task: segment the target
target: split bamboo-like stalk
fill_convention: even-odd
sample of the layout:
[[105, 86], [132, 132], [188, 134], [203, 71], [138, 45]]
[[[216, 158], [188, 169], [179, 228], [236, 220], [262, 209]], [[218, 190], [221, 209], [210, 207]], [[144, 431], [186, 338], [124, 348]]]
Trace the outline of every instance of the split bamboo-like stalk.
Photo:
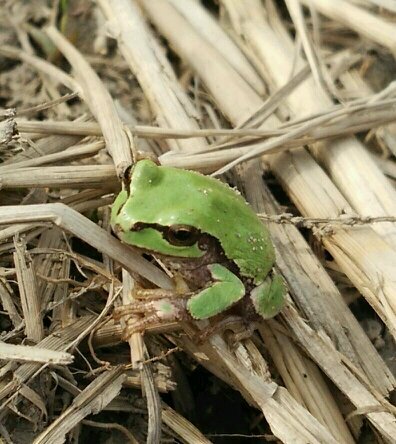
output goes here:
[[36, 343], [42, 340], [44, 337], [43, 315], [42, 317], [41, 307], [37, 285], [37, 281], [31, 261], [27, 254], [26, 245], [16, 238], [14, 242], [16, 250], [13, 255], [17, 277], [22, 309], [26, 327], [25, 328], [27, 338]]
[[89, 157], [98, 153], [105, 146], [103, 141], [99, 141], [87, 144], [82, 144], [75, 146], [69, 147], [61, 152], [44, 155], [31, 159], [23, 160], [19, 162], [13, 162], [12, 164], [0, 165], [0, 175], [5, 171], [12, 171], [19, 168], [36, 167], [34, 166], [49, 164], [47, 163], [65, 162], [78, 159], [79, 158]]
[[[54, 334], [44, 337], [37, 345], [41, 348], [61, 352], [69, 351], [71, 346], [76, 339], [94, 322], [94, 318], [91, 316], [86, 316], [79, 319], [71, 325], [59, 330]], [[9, 402], [13, 397], [18, 395], [18, 387], [27, 381], [36, 374], [42, 368], [42, 364], [38, 363], [24, 363], [14, 371], [13, 379], [9, 380], [3, 377], [0, 381], [0, 401], [11, 395], [6, 402]], [[3, 403], [0, 408], [5, 407]]]
[[[84, 419], [87, 415], [99, 413], [108, 403], [118, 395], [122, 387], [122, 384], [126, 377], [122, 366], [118, 366], [100, 375], [75, 397], [71, 405], [57, 417], [55, 421], [35, 438], [34, 444], [47, 444], [65, 441], [66, 434]], [[137, 443], [137, 440], [131, 441], [132, 442]]]

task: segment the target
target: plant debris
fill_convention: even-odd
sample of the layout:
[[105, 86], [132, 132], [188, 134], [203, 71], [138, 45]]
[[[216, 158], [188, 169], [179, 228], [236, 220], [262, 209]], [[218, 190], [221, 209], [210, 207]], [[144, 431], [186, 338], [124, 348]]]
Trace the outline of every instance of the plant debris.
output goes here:
[[[3, 0], [0, 5], [0, 436], [3, 443], [120, 442], [147, 443], [231, 443], [248, 442], [321, 443], [396, 442], [396, 408], [392, 397], [396, 384], [396, 82], [396, 10], [391, 0], [207, 0], [173, 0], [21, 1]], [[197, 170], [237, 185], [271, 232], [277, 256], [276, 266], [289, 285], [286, 307], [274, 319], [262, 321], [250, 338], [239, 339], [226, 330], [199, 341], [194, 333], [204, 325], [186, 323], [151, 326], [146, 332], [124, 336], [130, 319], [113, 317], [113, 308], [130, 303], [135, 284], [172, 289], [174, 284], [164, 268], [115, 239], [109, 227], [110, 209], [126, 171], [139, 151], [157, 155], [162, 164]]]

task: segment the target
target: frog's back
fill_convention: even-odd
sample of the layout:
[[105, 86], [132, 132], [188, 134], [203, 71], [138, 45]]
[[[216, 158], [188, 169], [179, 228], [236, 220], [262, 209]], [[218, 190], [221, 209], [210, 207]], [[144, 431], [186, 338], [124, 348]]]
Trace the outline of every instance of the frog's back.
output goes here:
[[191, 171], [156, 165], [152, 161], [145, 160], [137, 163], [133, 172], [130, 187], [130, 198], [127, 211], [131, 214], [132, 220], [166, 226], [177, 224], [184, 224], [194, 226], [202, 232], [207, 233], [218, 239], [227, 257], [235, 262], [238, 266], [242, 275], [253, 278], [256, 283], [264, 279], [274, 264], [275, 256], [268, 230], [240, 194], [219, 180]]

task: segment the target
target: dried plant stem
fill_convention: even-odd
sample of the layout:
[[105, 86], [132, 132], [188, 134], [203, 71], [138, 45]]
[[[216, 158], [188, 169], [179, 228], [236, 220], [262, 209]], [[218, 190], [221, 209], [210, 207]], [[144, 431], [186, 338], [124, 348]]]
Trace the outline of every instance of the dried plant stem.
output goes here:
[[339, 22], [352, 29], [371, 40], [390, 49], [396, 55], [396, 40], [394, 24], [390, 22], [347, 1], [343, 0], [332, 0], [331, 2], [324, 0], [302, 0], [303, 3], [316, 9], [323, 14]]
[[18, 345], [9, 344], [2, 342], [0, 344], [0, 354], [4, 360], [14, 360], [22, 362], [32, 362], [44, 364], [67, 365], [71, 364], [73, 361], [73, 356], [68, 353], [55, 351], [41, 348], [36, 346]]
[[31, 159], [0, 166], [0, 174], [2, 174], [6, 171], [12, 171], [19, 168], [24, 168], [64, 161], [69, 161], [84, 157], [89, 157], [94, 155], [104, 148], [104, 142], [100, 141], [87, 144], [82, 144], [68, 148], [62, 152], [44, 155]]
[[349, 371], [345, 365], [340, 365], [340, 357], [329, 342], [327, 337], [320, 337], [316, 335], [312, 335], [309, 328], [297, 314], [294, 309], [287, 308], [284, 313], [286, 320], [301, 343], [316, 361], [320, 363], [321, 368], [329, 375], [338, 386], [342, 386], [347, 390], [343, 392], [362, 413], [363, 411], [365, 415], [387, 441], [392, 442], [396, 432], [396, 425], [394, 419], [394, 410], [390, 404], [367, 384], [363, 375], [353, 368]]
[[209, 370], [241, 392], [247, 401], [262, 410], [274, 434], [284, 443], [300, 443], [309, 442], [318, 443], [322, 441], [328, 443], [337, 442], [325, 427], [324, 427], [283, 388], [271, 381], [266, 380], [251, 369], [259, 367], [260, 363], [256, 362], [247, 368], [231, 354], [227, 346], [220, 336], [216, 335], [211, 338], [207, 344], [198, 345], [190, 340], [185, 336], [178, 338], [176, 342], [186, 351], [190, 354]]
[[[37, 344], [40, 348], [58, 351], [67, 351], [73, 342], [91, 325], [94, 320], [93, 316], [86, 316], [79, 319], [71, 325], [57, 331], [53, 334], [47, 336]], [[6, 380], [3, 378], [0, 382], [0, 401], [11, 395], [0, 407], [0, 412], [5, 406], [5, 405], [18, 395], [17, 389], [22, 383], [26, 383], [29, 379], [40, 372], [45, 367], [41, 364], [35, 363], [26, 363], [19, 366], [15, 371], [11, 381]]]
[[[300, 232], [292, 225], [268, 224], [277, 253], [277, 264], [292, 289], [293, 297], [299, 308], [314, 330], [318, 332], [323, 331], [337, 344], [337, 349], [347, 357], [357, 366], [363, 369], [369, 380], [379, 391], [385, 395], [396, 385], [396, 381], [389, 370], [381, 359], [371, 342], [349, 309], [339, 291], [307, 244]], [[240, 169], [246, 194], [256, 210], [264, 211], [269, 215], [279, 212], [279, 208], [267, 187], [263, 186], [260, 173], [251, 161]], [[344, 392], [348, 387], [339, 387]]]
[[256, 92], [261, 95], [265, 93], [265, 87], [262, 80], [252, 66], [248, 63], [246, 58], [231, 38], [220, 29], [217, 23], [207, 11], [207, 10], [196, 5], [195, 0], [185, 0], [181, 2], [177, 0], [171, 0], [172, 5], [181, 15], [185, 15], [192, 18], [191, 24], [196, 29], [203, 33], [204, 38], [219, 50], [227, 59], [235, 71], [239, 73]]
[[68, 60], [77, 76], [87, 103], [100, 125], [107, 147], [113, 158], [117, 175], [121, 178], [125, 169], [131, 165], [132, 161], [131, 145], [132, 141], [128, 139], [118, 115], [114, 104], [110, 95], [97, 75], [76, 48], [54, 27], [47, 28], [48, 35]]
[[[319, 139], [342, 135], [347, 133], [360, 132], [395, 120], [396, 112], [396, 99], [392, 98], [371, 102], [370, 99], [377, 96], [373, 95], [362, 101], [351, 102], [346, 105], [335, 105], [320, 113], [315, 113], [303, 119], [299, 118], [279, 125], [278, 129], [256, 128], [248, 128], [244, 127], [231, 129], [215, 129], [211, 128], [203, 129], [188, 129], [137, 125], [127, 125], [133, 134], [142, 138], [171, 139], [196, 138], [210, 136], [232, 136], [232, 142], [210, 145], [207, 149], [211, 151], [235, 146], [252, 144], [266, 138], [283, 135], [293, 128], [306, 122], [313, 118], [326, 117], [323, 124], [317, 123], [313, 128], [303, 132], [303, 137], [292, 139], [294, 143], [286, 146], [291, 147], [309, 143], [312, 139]], [[23, 133], [46, 134], [64, 134], [86, 136], [98, 136], [102, 135], [99, 124], [92, 122], [46, 121], [35, 121], [17, 120], [18, 130]], [[188, 148], [187, 152], [195, 152]], [[206, 151], [202, 148], [199, 152]], [[240, 142], [238, 138], [243, 138]], [[173, 153], [177, 157], [177, 152]]]
[[266, 346], [280, 373], [285, 385], [296, 400], [297, 400], [304, 406], [343, 443], [348, 443], [352, 444], [355, 442], [341, 413], [335, 401], [331, 392], [317, 366], [311, 361], [301, 354], [299, 350], [288, 337], [275, 329], [273, 331], [268, 324], [263, 323], [259, 330]]
[[70, 406], [38, 436], [34, 439], [34, 444], [47, 444], [64, 441], [66, 434], [84, 418], [92, 413], [98, 413], [113, 399], [118, 395], [122, 387], [122, 383], [126, 377], [122, 366], [119, 366], [99, 376], [90, 384], [75, 398]]
[[147, 261], [127, 247], [123, 245], [108, 233], [91, 221], [65, 205], [58, 203], [54, 204], [31, 205], [21, 206], [3, 206], [0, 215], [0, 225], [5, 224], [44, 221], [53, 223], [65, 230], [72, 233], [123, 265], [126, 269], [140, 274], [150, 281], [164, 288], [172, 288], [173, 284], [167, 276], [154, 265]]
[[211, 444], [211, 441], [206, 438], [197, 428], [174, 410], [167, 405], [163, 403], [162, 406], [162, 418], [163, 422], [182, 438], [184, 442], [198, 444]]
[[[165, 56], [164, 51], [149, 30], [136, 4], [126, 0], [100, 0], [99, 3], [117, 39], [119, 49], [138, 81], [150, 103], [152, 109], [160, 126], [184, 128], [190, 130], [198, 130], [199, 113], [192, 105], [191, 101], [178, 83], [172, 68]], [[198, 138], [190, 140], [178, 140], [170, 141], [171, 148], [176, 150], [183, 149], [203, 149], [207, 146], [205, 139]]]
[[31, 260], [27, 256], [26, 246], [24, 242], [16, 238], [14, 242], [15, 246], [14, 261], [17, 276], [22, 308], [26, 327], [26, 336], [32, 341], [36, 343], [40, 342], [44, 337], [44, 328], [42, 320], [41, 306], [37, 289], [37, 286], [35, 270], [33, 269]]
[[38, 167], [29, 167], [13, 169], [8, 167], [6, 171], [1, 172], [1, 181], [3, 189], [10, 188], [43, 187], [70, 188], [74, 187], [79, 188], [102, 188], [105, 182], [111, 187], [118, 188], [118, 183], [113, 165], [77, 165], [73, 166], [53, 166], [44, 168]]

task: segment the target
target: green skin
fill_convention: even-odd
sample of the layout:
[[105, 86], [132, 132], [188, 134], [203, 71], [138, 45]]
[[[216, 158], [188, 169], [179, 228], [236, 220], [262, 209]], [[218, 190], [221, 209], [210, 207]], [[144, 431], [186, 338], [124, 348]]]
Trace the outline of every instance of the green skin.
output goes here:
[[192, 295], [187, 302], [187, 310], [194, 319], [206, 319], [223, 312], [243, 298], [246, 292], [244, 282], [254, 283], [255, 287], [250, 292], [250, 297], [257, 312], [262, 318], [271, 318], [281, 310], [286, 290], [282, 277], [271, 273], [276, 258], [268, 231], [240, 194], [219, 180], [195, 172], [169, 167], [159, 166], [150, 160], [140, 160], [134, 166], [131, 173], [130, 182], [120, 193], [116, 199], [112, 209], [111, 224], [118, 237], [125, 243], [165, 257], [198, 259], [206, 253], [199, 248], [198, 240], [190, 245], [174, 245], [162, 234], [167, 228], [177, 226], [190, 227], [203, 234], [207, 234], [218, 240], [228, 260], [234, 262], [239, 270], [238, 276], [221, 264], [209, 264], [208, 269], [212, 278], [210, 285]]

